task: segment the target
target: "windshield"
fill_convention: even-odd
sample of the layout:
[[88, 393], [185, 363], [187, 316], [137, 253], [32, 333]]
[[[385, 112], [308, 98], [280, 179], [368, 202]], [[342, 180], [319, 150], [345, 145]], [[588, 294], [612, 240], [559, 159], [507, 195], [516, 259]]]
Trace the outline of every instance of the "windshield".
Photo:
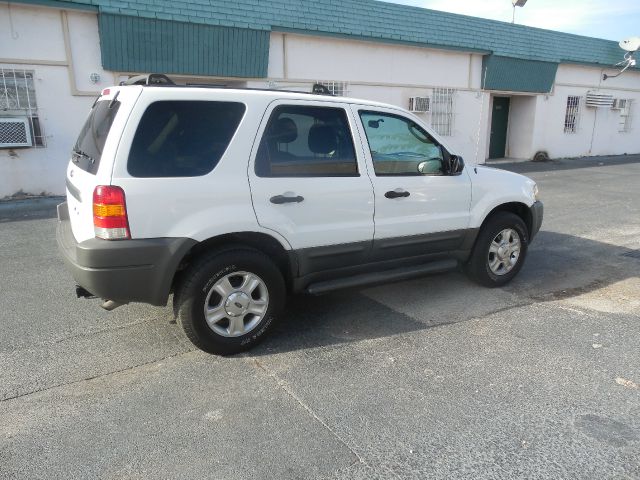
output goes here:
[[104, 100], [96, 103], [92, 109], [80, 133], [76, 143], [73, 149], [72, 160], [78, 167], [92, 174], [97, 172], [105, 142], [120, 105], [120, 102], [109, 100]]

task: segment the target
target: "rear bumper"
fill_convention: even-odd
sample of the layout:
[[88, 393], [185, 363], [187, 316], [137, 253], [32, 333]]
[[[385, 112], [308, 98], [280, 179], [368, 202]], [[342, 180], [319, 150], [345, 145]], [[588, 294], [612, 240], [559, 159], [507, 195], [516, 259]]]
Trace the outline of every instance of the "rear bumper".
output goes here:
[[63, 258], [76, 283], [96, 296], [121, 303], [140, 302], [156, 305], [166, 305], [174, 275], [180, 262], [191, 247], [198, 242], [188, 238], [162, 238], [110, 241], [94, 238], [78, 243], [72, 233], [66, 201], [58, 206], [57, 243]]
[[532, 226], [530, 234], [530, 242], [534, 238], [539, 231], [542, 225], [544, 209], [542, 201], [537, 201], [531, 206], [532, 222]]

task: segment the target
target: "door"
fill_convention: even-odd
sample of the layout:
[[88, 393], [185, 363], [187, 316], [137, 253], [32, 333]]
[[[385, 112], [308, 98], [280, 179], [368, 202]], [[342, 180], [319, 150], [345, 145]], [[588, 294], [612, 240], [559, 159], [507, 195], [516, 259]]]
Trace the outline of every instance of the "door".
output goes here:
[[110, 92], [100, 97], [93, 105], [72, 150], [71, 159], [67, 168], [66, 184], [67, 200], [71, 225], [75, 239], [79, 242], [95, 237], [94, 224], [93, 193], [96, 185], [109, 185], [116, 151], [128, 117], [142, 89], [122, 88], [124, 89], [109, 88]]
[[489, 159], [502, 158], [506, 157], [505, 156], [508, 122], [510, 99], [509, 97], [494, 97], [493, 102], [491, 128], [490, 140]]
[[359, 125], [366, 148], [367, 162], [374, 186], [375, 204], [375, 225], [373, 258], [379, 260], [442, 252], [457, 249], [461, 244], [469, 224], [469, 212], [471, 196], [471, 184], [466, 168], [460, 175], [446, 175], [444, 161], [449, 154], [427, 130], [412, 119], [390, 109], [358, 109], [356, 114], [360, 120]]
[[297, 251], [301, 276], [309, 273], [363, 263], [370, 250], [373, 237], [373, 222], [374, 202], [371, 182], [366, 172], [362, 149], [356, 149], [352, 133], [354, 129], [353, 120], [345, 104], [308, 101], [279, 101], [271, 104], [259, 133], [260, 140], [249, 169], [250, 185], [255, 212], [260, 225], [277, 232], [287, 239], [293, 249]]

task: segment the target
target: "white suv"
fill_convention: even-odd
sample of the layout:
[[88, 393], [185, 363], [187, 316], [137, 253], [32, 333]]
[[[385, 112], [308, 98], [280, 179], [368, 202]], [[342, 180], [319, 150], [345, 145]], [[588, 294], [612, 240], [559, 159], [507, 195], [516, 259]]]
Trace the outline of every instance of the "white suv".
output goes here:
[[59, 206], [58, 244], [77, 285], [78, 296], [101, 296], [107, 310], [131, 301], [165, 306], [172, 291], [175, 313], [189, 339], [200, 348], [217, 354], [231, 354], [252, 347], [273, 327], [289, 293], [321, 294], [335, 289], [403, 279], [464, 266], [473, 279], [486, 286], [500, 286], [511, 280], [522, 267], [529, 243], [541, 226], [543, 208], [534, 182], [526, 177], [492, 168], [468, 166], [420, 119], [398, 107], [362, 100], [293, 92], [173, 86], [164, 76], [151, 75], [103, 91], [92, 108], [76, 144], [67, 171], [67, 201]]

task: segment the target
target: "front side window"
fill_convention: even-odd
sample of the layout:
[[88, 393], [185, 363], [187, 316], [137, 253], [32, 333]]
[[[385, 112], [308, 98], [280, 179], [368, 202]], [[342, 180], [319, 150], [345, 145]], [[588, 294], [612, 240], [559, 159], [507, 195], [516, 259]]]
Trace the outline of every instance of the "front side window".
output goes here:
[[427, 132], [411, 120], [397, 115], [371, 111], [360, 111], [360, 115], [368, 141], [376, 176], [417, 175], [443, 175], [443, 150]]
[[270, 117], [257, 152], [255, 172], [260, 177], [317, 177], [358, 176], [357, 162], [352, 137], [345, 110], [341, 108], [288, 105], [283, 105], [275, 108]]
[[238, 127], [245, 111], [245, 104], [234, 102], [204, 101], [157, 101], [148, 106], [138, 125], [129, 155], [127, 170], [134, 177], [192, 177], [205, 175], [212, 171], [221, 159]]

